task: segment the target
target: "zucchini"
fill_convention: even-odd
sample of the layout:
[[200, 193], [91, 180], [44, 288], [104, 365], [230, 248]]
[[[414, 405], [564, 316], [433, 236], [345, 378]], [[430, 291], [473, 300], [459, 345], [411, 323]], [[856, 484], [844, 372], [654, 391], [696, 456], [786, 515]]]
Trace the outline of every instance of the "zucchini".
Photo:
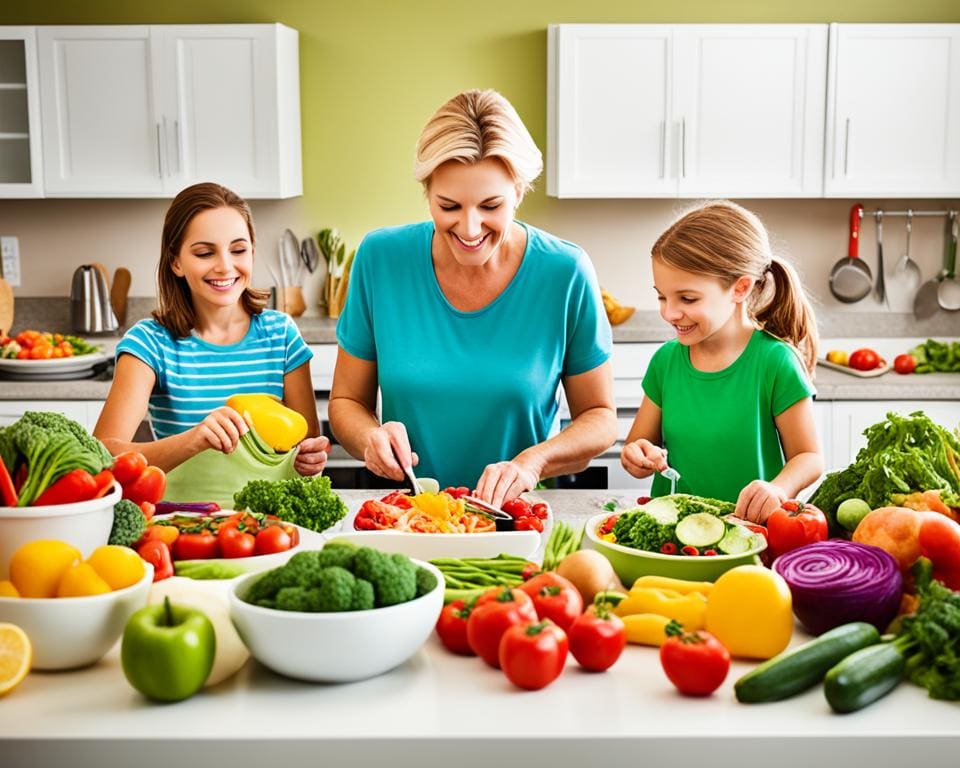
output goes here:
[[806, 690], [821, 681], [829, 669], [854, 652], [880, 642], [879, 632], [873, 625], [863, 622], [855, 622], [836, 627], [804, 645], [785, 651], [763, 663], [737, 680], [734, 687], [737, 700], [743, 703], [761, 703], [783, 700]]
[[726, 530], [724, 522], [719, 518], [708, 513], [694, 513], [685, 517], [677, 523], [675, 531], [676, 538], [684, 545], [700, 548], [708, 547], [717, 543], [724, 537]]
[[735, 524], [727, 525], [726, 533], [717, 545], [717, 549], [723, 554], [742, 554], [757, 546], [757, 542], [754, 536], [751, 532], [739, 525]]
[[893, 643], [879, 643], [856, 651], [828, 671], [824, 680], [824, 693], [831, 708], [838, 712], [844, 713], [856, 711], [881, 698], [898, 685], [903, 676], [906, 662], [902, 651]]

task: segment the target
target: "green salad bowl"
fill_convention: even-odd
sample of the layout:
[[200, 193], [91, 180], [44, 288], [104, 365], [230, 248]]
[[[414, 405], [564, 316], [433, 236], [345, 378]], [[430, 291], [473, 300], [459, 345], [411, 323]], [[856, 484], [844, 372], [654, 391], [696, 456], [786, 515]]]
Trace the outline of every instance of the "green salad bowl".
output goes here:
[[760, 564], [759, 554], [766, 548], [766, 540], [759, 535], [757, 546], [742, 553], [731, 555], [721, 554], [710, 556], [671, 555], [640, 550], [605, 541], [597, 533], [598, 527], [610, 516], [611, 512], [604, 512], [589, 519], [584, 528], [583, 547], [598, 551], [609, 560], [622, 583], [629, 588], [637, 578], [647, 575], [655, 575], [694, 581], [713, 581], [728, 570], [736, 566]]

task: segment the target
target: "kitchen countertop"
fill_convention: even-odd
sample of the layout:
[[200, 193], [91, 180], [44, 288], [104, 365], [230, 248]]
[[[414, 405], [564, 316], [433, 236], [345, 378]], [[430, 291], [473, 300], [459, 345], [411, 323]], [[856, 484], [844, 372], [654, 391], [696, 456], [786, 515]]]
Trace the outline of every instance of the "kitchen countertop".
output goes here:
[[[712, 767], [839, 765], [903, 766], [920, 760], [930, 766], [953, 765], [960, 745], [960, 705], [930, 700], [922, 689], [905, 683], [879, 702], [853, 715], [832, 715], [819, 688], [781, 703], [747, 706], [734, 702], [732, 683], [753, 665], [735, 661], [724, 685], [711, 698], [695, 699], [678, 696], [662, 674], [655, 649], [629, 645], [615, 667], [603, 674], [584, 673], [571, 658], [558, 681], [538, 693], [515, 690], [501, 674], [477, 660], [449, 655], [433, 636], [407, 663], [377, 678], [346, 685], [309, 684], [280, 677], [251, 660], [236, 676], [188, 700], [174, 705], [150, 705], [123, 680], [117, 647], [92, 668], [63, 673], [33, 673], [0, 703], [0, 735], [4, 766], [39, 764], [168, 766], [172, 760], [190, 764], [245, 766], [310, 764], [479, 767], [501, 764], [703, 765], [706, 754]], [[543, 491], [559, 519], [582, 520], [597, 512], [598, 491]], [[341, 495], [351, 508], [377, 492], [344, 491]]]

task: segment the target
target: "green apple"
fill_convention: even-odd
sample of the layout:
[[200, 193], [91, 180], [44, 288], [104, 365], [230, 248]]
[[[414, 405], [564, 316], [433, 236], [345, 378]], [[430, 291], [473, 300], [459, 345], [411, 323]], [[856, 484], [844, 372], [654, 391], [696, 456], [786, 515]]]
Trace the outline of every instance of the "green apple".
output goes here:
[[124, 673], [132, 686], [150, 699], [168, 702], [183, 700], [197, 692], [203, 685], [211, 671], [215, 657], [216, 643], [213, 625], [203, 612], [173, 603], [167, 597], [162, 604], [150, 605], [139, 610], [131, 616], [124, 630], [121, 647], [121, 660]]
[[837, 520], [840, 525], [847, 530], [854, 531], [862, 520], [871, 510], [870, 506], [863, 499], [855, 498], [844, 500], [837, 509]]

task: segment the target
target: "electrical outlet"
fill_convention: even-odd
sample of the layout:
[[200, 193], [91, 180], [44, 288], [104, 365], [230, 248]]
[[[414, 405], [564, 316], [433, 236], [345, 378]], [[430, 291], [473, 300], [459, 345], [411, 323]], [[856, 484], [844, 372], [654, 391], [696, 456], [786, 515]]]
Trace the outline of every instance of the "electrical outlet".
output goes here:
[[20, 286], [21, 275], [18, 238], [13, 236], [0, 236], [0, 254], [2, 254], [2, 270], [0, 270], [0, 274], [11, 286], [16, 287]]

